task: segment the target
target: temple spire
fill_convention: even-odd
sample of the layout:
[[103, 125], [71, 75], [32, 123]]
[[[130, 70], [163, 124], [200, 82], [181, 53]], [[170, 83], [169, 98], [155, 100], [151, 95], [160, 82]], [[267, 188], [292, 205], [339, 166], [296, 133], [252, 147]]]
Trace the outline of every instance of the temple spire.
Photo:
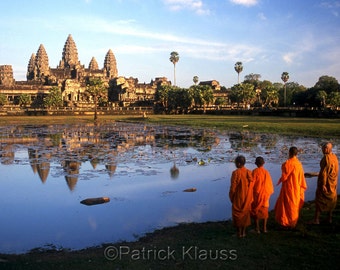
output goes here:
[[35, 64], [36, 72], [35, 77], [37, 78], [41, 78], [44, 76], [48, 76], [49, 74], [49, 65], [48, 56], [44, 47], [41, 43], [36, 54], [35, 59]]
[[77, 69], [80, 65], [78, 58], [78, 54], [76, 45], [70, 33], [64, 45], [62, 56], [62, 60], [61, 60], [58, 68], [62, 69], [67, 68], [73, 69], [73, 68]]
[[29, 61], [27, 70], [27, 74], [26, 76], [27, 80], [32, 80], [34, 79], [35, 63], [35, 55], [33, 52], [32, 54]]
[[89, 64], [89, 69], [92, 70], [98, 70], [99, 68], [97, 61], [94, 56], [93, 58], [92, 56], [92, 58]]
[[118, 72], [117, 68], [116, 59], [111, 49], [110, 48], [105, 57], [104, 64], [104, 70], [106, 77], [111, 78], [119, 77], [118, 76]]

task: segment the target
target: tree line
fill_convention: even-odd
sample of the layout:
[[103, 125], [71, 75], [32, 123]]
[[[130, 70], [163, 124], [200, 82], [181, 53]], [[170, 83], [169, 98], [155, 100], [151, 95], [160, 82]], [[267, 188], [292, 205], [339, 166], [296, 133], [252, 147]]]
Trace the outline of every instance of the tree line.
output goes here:
[[[196, 108], [205, 108], [212, 105], [219, 106], [228, 105], [232, 106], [236, 104], [239, 107], [258, 107], [265, 108], [298, 106], [299, 107], [310, 107], [338, 109], [340, 106], [340, 85], [336, 78], [327, 75], [321, 76], [316, 84], [312, 88], [307, 88], [295, 82], [288, 82], [289, 78], [289, 72], [283, 72], [281, 76], [283, 83], [273, 83], [267, 80], [261, 81], [261, 75], [252, 73], [245, 76], [243, 82], [240, 82], [240, 74], [243, 70], [243, 66], [242, 62], [236, 62], [234, 68], [238, 75], [238, 83], [229, 88], [222, 86], [220, 90], [213, 90], [211, 86], [198, 84], [199, 80], [198, 76], [193, 76], [193, 80], [194, 84], [188, 88], [183, 88], [176, 86], [176, 71], [175, 67], [179, 60], [179, 54], [174, 51], [170, 53], [169, 61], [174, 65], [174, 85], [158, 85], [153, 103], [157, 112], [176, 113], [184, 113]], [[96, 111], [98, 106], [107, 106], [111, 101], [108, 93], [113, 90], [108, 86], [99, 78], [88, 78], [85, 93], [89, 102], [93, 103]], [[39, 101], [39, 105], [48, 108], [56, 108], [64, 106], [61, 89], [54, 85], [50, 90], [49, 94]], [[21, 106], [31, 106], [38, 100], [32, 101], [30, 95], [22, 93], [18, 98], [17, 104]], [[0, 105], [5, 105], [7, 101], [7, 97], [0, 93]], [[226, 95], [218, 95], [218, 91]]]

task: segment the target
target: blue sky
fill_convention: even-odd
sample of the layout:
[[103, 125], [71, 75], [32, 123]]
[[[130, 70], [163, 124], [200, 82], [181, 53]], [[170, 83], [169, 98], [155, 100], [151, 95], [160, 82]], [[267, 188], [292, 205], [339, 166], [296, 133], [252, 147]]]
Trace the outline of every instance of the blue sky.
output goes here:
[[63, 47], [69, 33], [76, 43], [80, 62], [87, 67], [92, 57], [96, 59], [102, 69], [105, 55], [110, 48], [116, 56], [119, 76], [138, 78], [141, 83], [148, 82], [156, 77], [164, 76], [173, 81], [173, 65], [169, 60], [170, 53], [176, 50], [181, 58], [176, 65], [176, 82], [179, 87], [188, 87], [193, 84], [193, 76], [198, 76], [200, 81], [216, 79], [224, 86], [230, 87], [237, 83], [237, 74], [234, 69], [234, 64], [238, 61], [243, 62], [244, 69], [240, 76], [242, 81], [247, 74], [254, 73], [261, 74], [261, 80], [281, 82], [281, 74], [285, 71], [289, 72], [291, 82], [296, 82], [307, 87], [313, 87], [321, 75], [334, 76], [340, 82], [340, 1], [320, 0], [299, 1], [295, 0], [111, 0], [60, 0], [56, 1], [34, 0], [1, 1], [0, 32], [0, 65], [8, 64], [13, 66], [14, 76], [17, 81], [26, 80], [27, 65], [32, 53], [36, 53], [40, 44], [43, 44], [48, 54], [50, 67], [56, 67], [61, 59]]

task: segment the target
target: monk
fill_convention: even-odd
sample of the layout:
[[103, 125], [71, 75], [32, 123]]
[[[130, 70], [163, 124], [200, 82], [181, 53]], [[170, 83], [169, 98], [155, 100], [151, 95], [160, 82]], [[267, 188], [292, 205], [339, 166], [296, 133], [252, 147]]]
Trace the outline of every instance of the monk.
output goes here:
[[233, 224], [237, 229], [237, 233], [238, 237], [242, 238], [246, 236], [246, 227], [251, 224], [250, 215], [251, 205], [253, 198], [253, 183], [252, 174], [250, 170], [245, 167], [246, 160], [244, 156], [238, 156], [235, 160], [235, 165], [237, 169], [232, 172], [230, 189], [229, 192], [229, 197], [231, 201], [232, 205], [232, 216]]
[[297, 159], [298, 149], [295, 147], [291, 147], [289, 150], [289, 158], [282, 164], [281, 169], [282, 173], [277, 185], [282, 184], [279, 196], [276, 202], [275, 209], [275, 218], [278, 223], [283, 227], [288, 229], [291, 228], [295, 228], [299, 217], [299, 212], [302, 207], [304, 203], [304, 193], [307, 188], [307, 186], [304, 175], [304, 171], [301, 162]]
[[318, 177], [317, 187], [316, 191], [315, 204], [316, 209], [315, 210], [314, 224], [320, 224], [320, 219], [319, 221], [321, 211], [325, 211], [328, 212], [328, 222], [332, 224], [332, 213], [337, 203], [337, 188], [339, 165], [338, 160], [336, 155], [332, 151], [332, 144], [328, 142], [322, 145], [322, 151], [324, 155], [320, 162], [320, 169]]
[[263, 219], [263, 232], [267, 234], [267, 224], [269, 204], [269, 200], [271, 195], [274, 191], [272, 180], [270, 173], [264, 168], [265, 161], [264, 161], [263, 157], [257, 157], [255, 161], [257, 168], [252, 171], [252, 175], [254, 183], [253, 190], [253, 201], [251, 205], [251, 216], [254, 220], [256, 225], [256, 232], [260, 234], [259, 220]]

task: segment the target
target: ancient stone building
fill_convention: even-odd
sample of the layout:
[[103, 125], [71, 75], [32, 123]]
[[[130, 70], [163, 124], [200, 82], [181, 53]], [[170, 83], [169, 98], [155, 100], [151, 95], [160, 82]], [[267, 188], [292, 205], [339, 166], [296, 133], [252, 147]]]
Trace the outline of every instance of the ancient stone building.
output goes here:
[[113, 52], [110, 48], [105, 56], [102, 69], [100, 68], [96, 59], [92, 57], [87, 69], [79, 60], [77, 46], [71, 35], [69, 35], [64, 45], [61, 59], [56, 68], [50, 68], [48, 55], [42, 43], [39, 47], [36, 53], [32, 53], [28, 63], [26, 77], [27, 81], [14, 81], [12, 66], [8, 65], [0, 65], [0, 94], [6, 95], [8, 103], [7, 107], [12, 109], [16, 105], [18, 106], [21, 94], [29, 95], [31, 100], [31, 107], [42, 107], [44, 96], [48, 95], [52, 87], [58, 87], [61, 91], [65, 107], [88, 108], [94, 105], [92, 100], [86, 93], [86, 83], [89, 78], [100, 78], [108, 88], [108, 95], [110, 104], [129, 105], [151, 105], [155, 97], [156, 90], [159, 85], [170, 85], [171, 83], [164, 77], [153, 80], [149, 83], [139, 83], [137, 78], [118, 76], [117, 62]]
[[148, 84], [144, 83], [139, 83], [137, 78], [132, 77], [128, 78], [120, 76], [110, 80], [109, 95], [111, 100], [115, 102], [119, 102], [120, 104], [125, 106], [133, 104], [142, 105], [152, 105], [153, 101], [155, 100], [155, 96], [158, 86], [165, 85], [169, 85], [172, 83], [165, 77], [160, 77], [153, 80]]
[[12, 67], [11, 65], [1, 65], [0, 68], [0, 85], [10, 86], [14, 84], [13, 72]]
[[212, 81], [202, 81], [198, 84], [201, 85], [207, 85], [211, 87], [214, 91], [218, 91], [221, 90], [221, 87], [218, 81], [214, 80], [210, 80]]
[[100, 69], [97, 61], [93, 56], [87, 68], [79, 62], [77, 46], [71, 35], [69, 35], [63, 48], [61, 60], [56, 68], [51, 68], [49, 64], [49, 57], [42, 43], [38, 48], [37, 52], [32, 54], [28, 62], [27, 73], [26, 77], [28, 81], [20, 81], [16, 82], [13, 77], [13, 73], [12, 66], [8, 65], [0, 65], [0, 93], [7, 96], [9, 104], [15, 104], [19, 96], [23, 94], [30, 95], [32, 101], [42, 100], [44, 96], [48, 94], [51, 87], [58, 87], [62, 92], [63, 99], [68, 106], [85, 105], [90, 103], [88, 95], [84, 94], [86, 87], [86, 81], [90, 78], [94, 77], [101, 78], [103, 82], [107, 84], [113, 78], [118, 77], [118, 73], [116, 59], [111, 49], [106, 54], [103, 67]]

